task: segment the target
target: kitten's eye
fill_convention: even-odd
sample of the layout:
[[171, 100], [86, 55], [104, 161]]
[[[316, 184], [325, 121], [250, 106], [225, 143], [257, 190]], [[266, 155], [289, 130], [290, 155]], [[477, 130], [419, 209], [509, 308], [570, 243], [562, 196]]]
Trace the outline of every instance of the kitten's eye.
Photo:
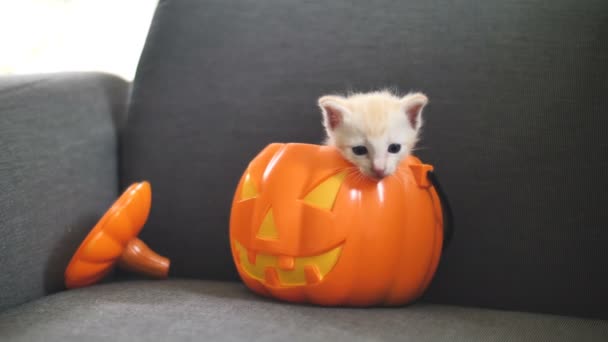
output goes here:
[[390, 144], [388, 148], [388, 152], [391, 153], [398, 153], [400, 151], [401, 147], [401, 145], [399, 144]]
[[367, 154], [368, 151], [366, 147], [364, 146], [355, 146], [351, 148], [354, 154], [359, 156]]

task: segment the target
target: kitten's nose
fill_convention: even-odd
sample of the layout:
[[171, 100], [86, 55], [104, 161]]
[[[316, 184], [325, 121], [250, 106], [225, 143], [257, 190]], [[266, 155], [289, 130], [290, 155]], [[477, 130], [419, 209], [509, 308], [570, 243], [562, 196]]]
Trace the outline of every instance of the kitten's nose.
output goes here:
[[377, 178], [383, 178], [387, 175], [386, 174], [384, 170], [385, 169], [379, 168], [374, 167], [373, 170], [373, 172]]

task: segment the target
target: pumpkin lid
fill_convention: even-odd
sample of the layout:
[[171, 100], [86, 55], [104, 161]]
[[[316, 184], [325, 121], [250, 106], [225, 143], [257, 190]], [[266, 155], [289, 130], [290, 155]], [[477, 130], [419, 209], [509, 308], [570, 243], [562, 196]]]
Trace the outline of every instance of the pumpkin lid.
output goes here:
[[[90, 285], [100, 280], [109, 273], [117, 261], [132, 263], [131, 259], [142, 259], [141, 254], [153, 253], [145, 257], [152, 260], [155, 268], [161, 267], [155, 274], [160, 277], [167, 275], [169, 264], [168, 259], [159, 256], [152, 252], [140, 241], [136, 238], [146, 221], [151, 207], [151, 188], [149, 183], [144, 181], [131, 185], [115, 202], [94, 227], [79, 247], [73, 256], [65, 272], [65, 283], [68, 288], [80, 287]], [[125, 256], [126, 251], [129, 251], [130, 256]], [[138, 256], [133, 257], [133, 252], [138, 253]]]

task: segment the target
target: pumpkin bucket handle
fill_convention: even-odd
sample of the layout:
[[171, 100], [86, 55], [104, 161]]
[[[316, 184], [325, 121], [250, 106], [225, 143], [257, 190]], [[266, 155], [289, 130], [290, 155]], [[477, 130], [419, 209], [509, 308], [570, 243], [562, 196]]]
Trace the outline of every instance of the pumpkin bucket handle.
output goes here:
[[454, 232], [453, 219], [453, 213], [448, 199], [446, 194], [441, 185], [434, 171], [428, 171], [427, 176], [429, 180], [433, 185], [439, 198], [441, 204], [443, 217], [443, 229], [444, 233], [443, 250], [446, 250], [451, 241], [453, 237]]

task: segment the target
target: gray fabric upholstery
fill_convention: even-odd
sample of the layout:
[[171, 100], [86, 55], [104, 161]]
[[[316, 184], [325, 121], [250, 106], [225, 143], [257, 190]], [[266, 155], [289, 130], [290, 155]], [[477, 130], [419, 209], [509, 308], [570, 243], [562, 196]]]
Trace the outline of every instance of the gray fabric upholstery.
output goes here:
[[0, 329], [6, 342], [102, 341], [303, 341], [483, 341], [580, 341], [591, 342], [608, 340], [608, 322], [545, 315], [463, 308], [425, 304], [418, 304], [404, 308], [339, 309], [289, 305], [262, 299], [253, 295], [239, 283], [170, 280], [161, 282], [147, 281], [118, 283], [64, 292], [38, 300], [0, 314]]
[[127, 83], [115, 77], [101, 74], [54, 74], [50, 75], [0, 77], [0, 310], [63, 288], [63, 272], [71, 255], [85, 235], [116, 197], [118, 189], [117, 142], [117, 127], [124, 118], [127, 89]]
[[155, 202], [143, 237], [173, 259], [175, 273], [184, 277], [235, 278], [228, 246], [228, 218], [234, 186], [248, 161], [268, 143], [278, 141], [320, 142], [323, 134], [315, 98], [327, 92], [373, 89], [386, 86], [426, 91], [430, 98], [419, 156], [436, 166], [455, 211], [456, 233], [453, 244], [444, 257], [427, 299], [433, 302], [592, 316], [608, 318], [608, 271], [606, 267], [608, 179], [604, 174], [608, 166], [607, 114], [608, 100], [608, 45], [604, 42], [608, 29], [608, 4], [605, 0], [507, 1], [313, 1], [285, 0], [241, 1], [208, 0], [204, 1], [161, 1], [139, 66], [121, 166], [121, 185], [143, 178], [151, 180]]

